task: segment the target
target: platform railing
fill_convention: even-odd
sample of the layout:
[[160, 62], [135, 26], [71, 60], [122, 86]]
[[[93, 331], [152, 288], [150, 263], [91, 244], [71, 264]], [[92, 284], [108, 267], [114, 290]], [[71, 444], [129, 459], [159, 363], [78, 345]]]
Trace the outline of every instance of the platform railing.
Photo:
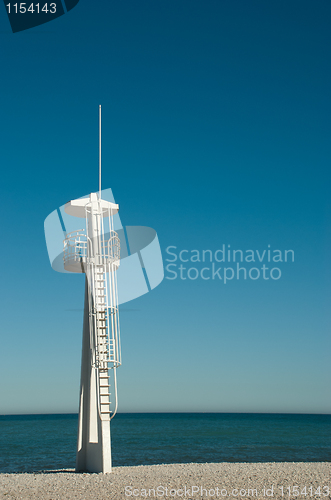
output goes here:
[[84, 229], [73, 231], [67, 234], [64, 240], [63, 257], [64, 263], [73, 262], [86, 262], [87, 252], [87, 239]]
[[[88, 246], [88, 239], [84, 230], [78, 230], [68, 233], [64, 241], [63, 254], [63, 259], [65, 264], [76, 262], [79, 263], [92, 263], [92, 258], [89, 257]], [[120, 258], [120, 241], [116, 232], [111, 230], [107, 239], [102, 239], [101, 244], [101, 255], [99, 259], [99, 264], [110, 264], [114, 262], [119, 262]]]

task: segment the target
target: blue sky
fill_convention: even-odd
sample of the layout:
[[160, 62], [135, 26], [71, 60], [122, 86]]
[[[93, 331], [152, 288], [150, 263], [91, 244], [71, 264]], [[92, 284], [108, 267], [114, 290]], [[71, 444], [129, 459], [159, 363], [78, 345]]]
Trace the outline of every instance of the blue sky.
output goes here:
[[223, 244], [240, 249], [294, 249], [295, 262], [278, 264], [283, 276], [278, 280], [190, 280], [165, 280], [154, 291], [121, 307], [122, 366], [119, 371], [119, 411], [185, 411], [330, 412], [330, 227], [331, 5], [329, 1], [231, 1], [209, 0], [92, 2], [81, 0], [74, 10], [50, 23], [12, 35], [4, 7], [0, 10], [1, 66], [0, 118], [2, 182], [2, 313], [0, 319], [0, 413], [77, 412], [78, 406], [84, 277], [58, 274], [50, 268], [42, 225], [48, 214], [66, 202], [98, 189], [98, 104], [103, 105], [103, 188], [112, 187], [123, 224], [149, 226], [156, 229], [165, 260], [168, 245], [187, 250], [220, 249]]

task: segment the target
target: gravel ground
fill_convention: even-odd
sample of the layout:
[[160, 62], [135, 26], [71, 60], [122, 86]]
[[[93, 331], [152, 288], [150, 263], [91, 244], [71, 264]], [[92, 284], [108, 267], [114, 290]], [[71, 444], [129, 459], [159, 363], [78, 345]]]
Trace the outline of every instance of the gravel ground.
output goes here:
[[232, 500], [245, 497], [263, 499], [269, 498], [288, 500], [298, 496], [298, 500], [313, 498], [324, 499], [331, 498], [331, 466], [330, 462], [308, 463], [245, 463], [185, 464], [143, 466], [129, 467], [114, 467], [112, 474], [96, 474], [76, 473], [71, 470], [45, 471], [38, 473], [0, 474], [0, 499], [47, 500], [104, 500], [132, 498], [174, 498], [179, 499], [228, 498]]

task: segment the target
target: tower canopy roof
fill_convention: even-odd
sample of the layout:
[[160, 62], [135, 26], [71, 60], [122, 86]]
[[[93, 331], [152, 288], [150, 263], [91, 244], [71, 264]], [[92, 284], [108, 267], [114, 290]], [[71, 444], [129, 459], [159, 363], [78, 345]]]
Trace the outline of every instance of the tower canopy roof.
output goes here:
[[68, 214], [77, 217], [82, 218], [86, 218], [86, 207], [88, 208], [93, 205], [93, 209], [95, 210], [99, 209], [102, 216], [105, 217], [109, 215], [113, 215], [117, 213], [119, 209], [119, 205], [105, 200], [99, 199], [98, 198], [96, 193], [91, 193], [88, 198], [83, 198], [72, 200], [65, 204], [64, 210]]

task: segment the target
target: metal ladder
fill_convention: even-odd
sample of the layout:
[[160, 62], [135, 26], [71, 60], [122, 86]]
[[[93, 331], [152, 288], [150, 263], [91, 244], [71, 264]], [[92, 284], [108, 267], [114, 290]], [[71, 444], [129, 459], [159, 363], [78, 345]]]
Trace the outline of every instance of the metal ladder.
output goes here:
[[95, 302], [94, 306], [95, 310], [96, 348], [96, 364], [98, 368], [99, 378], [98, 382], [99, 392], [99, 405], [100, 415], [102, 420], [108, 420], [113, 412], [110, 408], [111, 403], [110, 398], [111, 397], [109, 380], [108, 363], [113, 354], [113, 348], [111, 340], [108, 333], [109, 325], [109, 313], [107, 303], [107, 293], [105, 265], [95, 265], [94, 280]]

